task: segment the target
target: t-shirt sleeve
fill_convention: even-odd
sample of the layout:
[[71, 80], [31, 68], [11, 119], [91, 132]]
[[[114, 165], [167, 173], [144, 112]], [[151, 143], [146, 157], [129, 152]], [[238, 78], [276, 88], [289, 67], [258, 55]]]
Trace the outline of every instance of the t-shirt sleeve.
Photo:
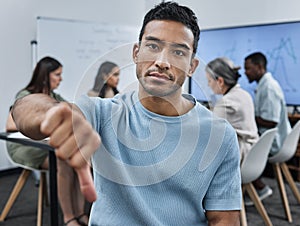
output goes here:
[[259, 98], [260, 102], [259, 107], [259, 111], [257, 116], [258, 116], [266, 120], [271, 121], [278, 123], [280, 119], [280, 113], [281, 105], [280, 100], [274, 90], [269, 89], [265, 89], [261, 94]]
[[[97, 97], [88, 97], [87, 95], [83, 95], [76, 100], [75, 103], [79, 108], [82, 112], [87, 120], [88, 121], [90, 122], [93, 128], [97, 131], [99, 131], [98, 125], [99, 125], [97, 118], [99, 115], [99, 104], [97, 104], [97, 100], [99, 100], [99, 98]], [[96, 113], [97, 111], [98, 113], [98, 114]]]
[[224, 158], [222, 162], [218, 168], [214, 177], [209, 187], [208, 191], [204, 200], [204, 208], [207, 210], [217, 211], [240, 210], [241, 208], [242, 193], [241, 188], [240, 162], [240, 155], [237, 138], [233, 129], [230, 129], [230, 133], [225, 136], [222, 148], [225, 148], [226, 152], [221, 152], [218, 154], [223, 154]]

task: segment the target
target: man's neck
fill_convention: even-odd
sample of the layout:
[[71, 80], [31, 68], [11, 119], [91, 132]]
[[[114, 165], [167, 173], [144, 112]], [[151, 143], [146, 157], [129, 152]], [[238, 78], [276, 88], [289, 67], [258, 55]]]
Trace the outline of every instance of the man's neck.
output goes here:
[[261, 75], [258, 77], [257, 82], [258, 84], [259, 82], [263, 77], [266, 73], [266, 71], [263, 71]]
[[148, 95], [142, 94], [144, 93], [139, 92], [139, 98], [142, 105], [148, 110], [157, 114], [167, 116], [179, 116], [184, 114], [191, 110], [193, 108], [194, 104], [190, 101], [182, 96], [182, 94], [176, 94], [171, 97], [159, 97]]

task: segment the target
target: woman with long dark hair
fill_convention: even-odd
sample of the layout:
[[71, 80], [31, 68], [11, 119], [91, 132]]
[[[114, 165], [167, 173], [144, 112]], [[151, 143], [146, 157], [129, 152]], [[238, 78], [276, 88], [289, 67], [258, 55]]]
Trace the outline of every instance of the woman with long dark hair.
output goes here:
[[102, 63], [98, 70], [97, 74], [95, 78], [95, 82], [93, 88], [88, 92], [88, 96], [98, 96], [102, 98], [108, 98], [112, 97], [118, 93], [119, 93], [117, 87], [119, 80], [120, 69], [119, 69], [118, 65], [112, 62], [107, 61], [103, 63]]
[[[80, 191], [79, 184], [75, 171], [64, 161], [57, 158], [57, 172], [58, 196], [64, 219], [65, 225], [87, 225], [88, 221], [88, 217], [84, 213], [84, 207], [85, 201]], [[58, 102], [65, 101], [60, 95], [53, 91], [59, 86], [62, 79], [62, 64], [54, 58], [48, 56], [41, 59], [37, 64], [33, 72], [32, 78], [27, 86], [19, 91], [16, 96], [16, 100], [30, 94], [37, 93], [43, 93], [48, 95], [53, 98]], [[7, 147], [8, 153], [14, 162], [36, 169], [48, 169], [48, 152], [37, 148], [15, 143], [7, 142]], [[7, 132], [16, 132], [18, 131], [12, 117], [11, 113], [10, 111], [6, 126]]]

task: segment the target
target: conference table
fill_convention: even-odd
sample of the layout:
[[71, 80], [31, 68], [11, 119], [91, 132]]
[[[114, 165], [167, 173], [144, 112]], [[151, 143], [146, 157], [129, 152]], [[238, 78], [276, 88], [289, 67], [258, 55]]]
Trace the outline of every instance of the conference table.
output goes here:
[[49, 159], [49, 167], [50, 199], [50, 225], [53, 226], [57, 226], [58, 224], [58, 208], [57, 187], [57, 166], [55, 153], [55, 149], [48, 144], [47, 140], [43, 140], [39, 141], [30, 139], [24, 136], [18, 135], [15, 136], [14, 133], [10, 133], [2, 132], [0, 134], [0, 139], [18, 143], [25, 145], [36, 147], [40, 148], [46, 151], [48, 151]]

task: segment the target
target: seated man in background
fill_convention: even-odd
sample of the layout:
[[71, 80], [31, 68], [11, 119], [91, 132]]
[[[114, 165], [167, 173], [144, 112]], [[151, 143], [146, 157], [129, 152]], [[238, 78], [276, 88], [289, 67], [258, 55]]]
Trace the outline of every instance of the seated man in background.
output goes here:
[[[244, 65], [245, 69], [245, 73], [250, 83], [256, 80], [257, 84], [255, 99], [255, 118], [258, 129], [259, 135], [263, 134], [266, 130], [277, 127], [278, 131], [275, 137], [270, 151], [270, 155], [274, 155], [278, 152], [282, 145], [284, 140], [291, 130], [291, 127], [289, 122], [288, 117], [284, 95], [279, 83], [275, 80], [270, 72], [267, 72], [267, 60], [264, 54], [260, 52], [256, 52], [246, 56]], [[260, 178], [253, 183], [258, 193], [261, 200], [265, 199], [273, 193], [271, 188], [263, 183]], [[252, 203], [245, 200], [245, 204], [251, 205]]]
[[[200, 32], [196, 17], [192, 10], [173, 2], [162, 2], [145, 15], [138, 42], [134, 44], [132, 54], [136, 69], [136, 75], [139, 81], [139, 89], [110, 98], [82, 97], [74, 104], [58, 103], [46, 95], [38, 94], [27, 96], [17, 101], [13, 109], [13, 116], [19, 129], [28, 136], [37, 139], [50, 136], [49, 144], [56, 148], [56, 156], [67, 160], [77, 171], [82, 191], [89, 201], [93, 202], [89, 225], [220, 225], [240, 226], [239, 215], [241, 204], [240, 156], [236, 134], [231, 125], [223, 119], [216, 117], [190, 95], [182, 94], [182, 87], [186, 78], [192, 76], [199, 63], [195, 57]], [[92, 156], [94, 186], [88, 164]], [[40, 117], [35, 117], [38, 109]]]

